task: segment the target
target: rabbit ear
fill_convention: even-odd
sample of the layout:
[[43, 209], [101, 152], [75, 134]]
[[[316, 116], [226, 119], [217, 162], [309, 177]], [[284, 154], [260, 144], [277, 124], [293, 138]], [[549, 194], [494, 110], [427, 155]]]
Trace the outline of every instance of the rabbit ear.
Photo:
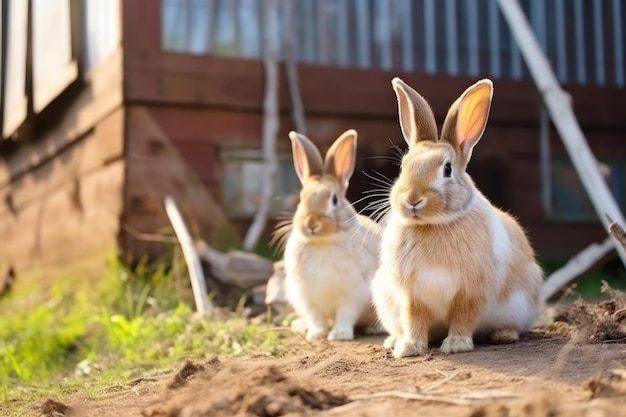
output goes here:
[[305, 180], [311, 176], [323, 174], [323, 163], [321, 155], [319, 151], [310, 139], [305, 136], [294, 131], [290, 131], [289, 135], [292, 145], [292, 150], [294, 166], [297, 174], [302, 184], [304, 184]]
[[404, 138], [408, 145], [411, 146], [422, 140], [437, 141], [437, 127], [434, 115], [430, 106], [424, 98], [412, 88], [399, 78], [395, 77], [392, 81], [392, 85], [397, 97], [398, 105], [399, 121]]
[[325, 173], [330, 174], [336, 177], [341, 185], [346, 189], [355, 167], [356, 157], [357, 132], [351, 128], [338, 137], [326, 153], [325, 162]]
[[482, 136], [485, 129], [490, 110], [493, 92], [493, 85], [490, 79], [483, 79], [471, 86], [457, 99], [448, 112], [442, 131], [442, 140], [449, 142], [457, 151], [461, 155], [463, 163], [467, 164], [470, 160], [473, 148]]

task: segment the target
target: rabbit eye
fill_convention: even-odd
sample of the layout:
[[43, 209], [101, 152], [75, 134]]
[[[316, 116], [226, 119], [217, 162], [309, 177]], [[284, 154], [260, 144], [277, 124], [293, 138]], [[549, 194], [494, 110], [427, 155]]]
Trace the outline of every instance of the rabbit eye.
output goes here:
[[333, 194], [332, 199], [332, 203], [335, 207], [337, 205], [338, 201], [337, 195]]
[[452, 172], [452, 168], [451, 163], [447, 162], [444, 166], [444, 177], [450, 177]]

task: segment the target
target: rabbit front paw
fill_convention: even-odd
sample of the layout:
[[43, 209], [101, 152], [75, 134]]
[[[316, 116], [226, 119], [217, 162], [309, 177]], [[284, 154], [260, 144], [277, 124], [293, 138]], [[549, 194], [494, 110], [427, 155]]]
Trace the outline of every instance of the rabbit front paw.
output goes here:
[[328, 340], [335, 340], [339, 341], [352, 340], [354, 339], [354, 331], [352, 326], [339, 326], [335, 325], [331, 330], [328, 335]]
[[396, 343], [400, 338], [399, 336], [394, 335], [390, 335], [385, 339], [383, 343], [383, 347], [386, 349], [393, 349]]
[[505, 344], [514, 343], [519, 340], [519, 331], [514, 328], [502, 328], [493, 332], [490, 339], [491, 343], [500, 344]]
[[443, 340], [440, 348], [441, 352], [447, 354], [456, 353], [469, 352], [474, 350], [474, 346], [473, 342], [472, 337], [456, 335], [450, 335]]
[[415, 340], [404, 337], [395, 342], [395, 345], [393, 351], [393, 355], [395, 358], [399, 358], [424, 355], [428, 352], [428, 343], [424, 340]]
[[322, 339], [326, 336], [327, 330], [321, 327], [311, 327], [307, 330], [306, 335], [306, 340], [310, 342], [313, 342]]

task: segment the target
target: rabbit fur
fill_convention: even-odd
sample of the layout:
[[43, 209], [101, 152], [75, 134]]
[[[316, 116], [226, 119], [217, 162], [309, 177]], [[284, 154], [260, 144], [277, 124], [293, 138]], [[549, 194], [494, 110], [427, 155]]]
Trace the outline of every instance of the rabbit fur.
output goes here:
[[356, 156], [357, 134], [355, 130], [348, 130], [335, 140], [323, 160], [316, 146], [306, 136], [292, 131], [288, 134], [292, 144], [293, 160], [296, 172], [302, 184], [299, 203], [294, 214], [289, 234], [286, 239], [284, 252], [285, 282], [287, 299], [306, 324], [306, 339], [311, 341], [326, 337], [330, 340], [353, 340], [355, 326], [371, 326], [377, 322], [371, 301], [370, 284], [378, 264], [378, 252], [382, 231], [378, 224], [366, 216], [358, 214], [345, 196], [355, 166]]
[[433, 112], [424, 98], [398, 77], [391, 82], [398, 101], [400, 127], [409, 149], [402, 159], [400, 173], [389, 193], [389, 210], [386, 216], [382, 240], [380, 265], [372, 283], [373, 300], [377, 314], [383, 326], [390, 334], [384, 344], [396, 358], [426, 354], [430, 341], [443, 340], [439, 349], [445, 353], [473, 351], [475, 336], [488, 337], [493, 343], [510, 343], [518, 340], [520, 332], [527, 331], [537, 317], [540, 307], [539, 293], [543, 275], [524, 231], [513, 217], [492, 205], [476, 187], [466, 171], [474, 147], [483, 134], [491, 106], [493, 86], [489, 79], [480, 80], [466, 90], [450, 107], [439, 136]]

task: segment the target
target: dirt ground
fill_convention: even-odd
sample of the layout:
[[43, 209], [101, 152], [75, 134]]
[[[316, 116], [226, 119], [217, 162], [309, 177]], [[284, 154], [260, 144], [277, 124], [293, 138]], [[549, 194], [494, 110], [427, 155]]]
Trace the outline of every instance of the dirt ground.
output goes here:
[[474, 352], [444, 356], [434, 346], [429, 356], [394, 360], [382, 346], [383, 337], [363, 337], [351, 342], [322, 342], [311, 345], [296, 335], [289, 335], [288, 340], [295, 352], [280, 358], [254, 357], [214, 358], [203, 363], [183, 363], [176, 372], [155, 381], [140, 382], [98, 401], [75, 397], [63, 399], [63, 403], [48, 402], [41, 411], [47, 416], [136, 416], [149, 417], [260, 416], [264, 417], [305, 415], [334, 416], [449, 416], [486, 417], [611, 416], [624, 415], [626, 408], [626, 348], [621, 322], [626, 317], [621, 304], [606, 302], [597, 306], [580, 304], [557, 314], [562, 322], [537, 328], [522, 337], [519, 343], [508, 345], [477, 345]]

